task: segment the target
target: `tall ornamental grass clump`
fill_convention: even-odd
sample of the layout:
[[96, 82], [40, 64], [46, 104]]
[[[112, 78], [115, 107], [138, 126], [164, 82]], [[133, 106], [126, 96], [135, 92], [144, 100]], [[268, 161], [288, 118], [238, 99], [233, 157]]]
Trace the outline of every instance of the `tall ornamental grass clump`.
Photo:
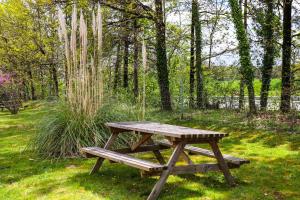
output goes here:
[[[118, 116], [104, 110], [112, 108], [104, 106], [103, 91], [103, 76], [102, 53], [102, 18], [100, 5], [98, 5], [97, 12], [92, 14], [92, 42], [89, 43], [88, 38], [87, 23], [81, 10], [79, 20], [79, 27], [77, 21], [77, 10], [75, 5], [73, 9], [71, 23], [71, 31], [67, 31], [66, 17], [61, 9], [58, 9], [59, 28], [58, 33], [65, 52], [66, 96], [65, 100], [47, 114], [40, 124], [38, 135], [33, 140], [31, 145], [38, 154], [44, 157], [67, 157], [78, 156], [81, 147], [92, 146], [103, 146], [109, 135], [104, 123], [110, 121], [118, 121]], [[118, 141], [118, 145], [125, 144], [125, 139], [121, 137]]]
[[[111, 105], [101, 106], [94, 118], [88, 118], [83, 114], [79, 114], [74, 112], [70, 105], [67, 105], [66, 102], [60, 102], [59, 104], [49, 111], [41, 121], [38, 128], [38, 133], [30, 145], [38, 155], [45, 158], [50, 157], [70, 157], [79, 156], [79, 152], [80, 148], [88, 146], [103, 146], [109, 137], [109, 131], [105, 126], [105, 122], [116, 121], [121, 121], [131, 116], [124, 114], [125, 112], [112, 107]], [[127, 135], [121, 135], [118, 139], [116, 146], [120, 147], [126, 145], [128, 141], [126, 140]]]

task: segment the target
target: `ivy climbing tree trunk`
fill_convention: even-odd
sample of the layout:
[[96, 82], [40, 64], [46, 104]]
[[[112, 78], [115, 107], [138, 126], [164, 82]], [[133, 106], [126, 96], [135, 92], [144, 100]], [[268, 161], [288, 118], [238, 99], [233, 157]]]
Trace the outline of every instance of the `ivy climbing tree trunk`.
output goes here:
[[291, 46], [292, 42], [291, 29], [292, 9], [292, 0], [284, 0], [283, 3], [283, 35], [282, 56], [282, 82], [281, 101], [280, 110], [285, 113], [289, 112], [290, 111], [291, 89]]
[[[244, 91], [245, 87], [245, 81], [242, 75], [240, 82], [239, 100], [239, 110], [244, 109], [245, 89]], [[244, 7], [244, 11], [243, 15], [244, 25], [246, 33], [247, 35], [248, 23], [248, 0], [241, 0], [239, 3], [240, 8], [241, 10], [243, 6]], [[243, 4], [244, 1], [244, 6]]]
[[171, 101], [171, 99], [169, 87], [169, 74], [167, 62], [166, 47], [166, 42], [164, 17], [162, 0], [155, 0], [156, 20], [155, 18], [156, 34], [156, 43], [157, 63], [158, 83], [159, 83], [161, 100], [161, 105], [163, 110], [172, 110]]
[[237, 38], [239, 43], [238, 47], [239, 49], [240, 60], [241, 66], [241, 70], [242, 76], [244, 80], [248, 90], [249, 104], [250, 113], [254, 114], [256, 113], [255, 98], [253, 83], [254, 76], [254, 72], [253, 67], [251, 61], [250, 50], [250, 46], [249, 42], [243, 21], [243, 17], [241, 9], [240, 9], [238, 0], [229, 0], [231, 11], [232, 17], [236, 31]]
[[267, 107], [269, 89], [270, 87], [270, 83], [272, 75], [272, 71], [274, 62], [275, 51], [274, 30], [274, 1], [272, 0], [265, 0], [267, 8], [265, 15], [265, 21], [263, 26], [264, 48], [264, 54], [262, 72], [262, 84], [260, 97], [260, 101], [261, 111], [265, 111]]
[[195, 30], [193, 17], [192, 16], [191, 25], [191, 30], [190, 53], [190, 95], [189, 104], [190, 108], [194, 108], [195, 107], [194, 102], [195, 104], [194, 99], [195, 81]]
[[196, 60], [195, 67], [196, 71], [197, 91], [197, 107], [202, 109], [206, 106], [205, 105], [203, 78], [202, 61], [201, 52], [202, 54], [202, 40], [201, 25], [199, 13], [199, 9], [197, 0], [193, 0], [192, 5], [192, 18], [195, 28], [195, 33], [196, 53]]

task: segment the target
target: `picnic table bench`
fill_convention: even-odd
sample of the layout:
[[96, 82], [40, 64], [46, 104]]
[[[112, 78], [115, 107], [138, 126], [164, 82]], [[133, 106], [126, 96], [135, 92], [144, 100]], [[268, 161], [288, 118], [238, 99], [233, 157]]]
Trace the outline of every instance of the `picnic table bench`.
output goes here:
[[[106, 123], [112, 134], [103, 148], [95, 147], [86, 147], [81, 149], [81, 152], [87, 157], [98, 157], [97, 161], [91, 171], [90, 174], [97, 172], [105, 159], [109, 160], [112, 162], [122, 163], [129, 166], [140, 169], [142, 176], [152, 176], [159, 175], [160, 177], [157, 183], [156, 183], [147, 199], [152, 200], [157, 199], [167, 179], [170, 174], [204, 173], [210, 171], [222, 171], [226, 180], [231, 186], [235, 185], [234, 179], [228, 169], [235, 168], [239, 168], [240, 166], [250, 162], [247, 160], [228, 155], [222, 155], [218, 145], [219, 140], [229, 135], [228, 134], [211, 131], [195, 129], [186, 127], [163, 124], [152, 122], [119, 122], [117, 123]], [[133, 132], [141, 135], [140, 140], [128, 148], [109, 150], [118, 136], [118, 135], [126, 132]], [[196, 164], [190, 159], [189, 155], [200, 155], [215, 158], [218, 163], [200, 164]], [[131, 154], [141, 152], [150, 152], [152, 151], [159, 163], [152, 162], [142, 159], [136, 158], [127, 154]], [[174, 149], [167, 163], [159, 151], [163, 150], [170, 149]], [[202, 143], [207, 143], [211, 146], [212, 151], [205, 149], [192, 146], [189, 144], [200, 144]], [[178, 166], [176, 164], [181, 155], [188, 165]], [[151, 137], [157, 135], [164, 137], [166, 139], [155, 142]]]

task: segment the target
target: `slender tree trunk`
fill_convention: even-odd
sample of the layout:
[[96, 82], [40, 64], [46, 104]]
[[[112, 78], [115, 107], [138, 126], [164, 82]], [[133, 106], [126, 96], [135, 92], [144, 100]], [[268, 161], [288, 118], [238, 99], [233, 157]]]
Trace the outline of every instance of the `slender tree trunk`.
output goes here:
[[59, 95], [59, 86], [58, 81], [57, 70], [54, 64], [51, 64], [52, 75], [53, 83], [54, 83], [53, 88], [54, 95], [58, 97]]
[[255, 97], [253, 84], [254, 74], [253, 65], [252, 67], [250, 52], [250, 46], [245, 28], [245, 27], [243, 23], [243, 15], [238, 3], [238, 0], [229, 0], [230, 5], [231, 9], [232, 18], [235, 26], [237, 38], [239, 42], [239, 49], [241, 68], [241, 72], [246, 85], [248, 90], [249, 103], [250, 113], [255, 114], [256, 112]]
[[283, 9], [283, 35], [282, 56], [282, 82], [281, 101], [280, 110], [285, 113], [289, 112], [291, 107], [290, 105], [291, 95], [291, 48], [292, 38], [291, 34], [292, 6], [292, 0], [284, 0]]
[[134, 77], [133, 75], [134, 81], [134, 94], [135, 98], [137, 98], [139, 93], [138, 80], [138, 74], [139, 58], [139, 51], [138, 36], [138, 25], [136, 19], [134, 22]]
[[119, 85], [120, 78], [120, 74], [119, 70], [120, 72], [121, 58], [121, 49], [120, 44], [118, 44], [117, 51], [117, 55], [115, 67], [114, 78], [114, 90], [116, 90]]
[[275, 51], [274, 40], [274, 24], [273, 26], [274, 20], [274, 4], [273, 0], [266, 0], [267, 11], [266, 12], [266, 20], [264, 24], [264, 55], [262, 73], [262, 85], [260, 97], [260, 102], [261, 110], [264, 111], [267, 109], [268, 96], [271, 79], [272, 75], [272, 71], [274, 62], [274, 55]]
[[28, 66], [28, 74], [30, 82], [31, 95], [31, 99], [34, 100], [38, 99], [36, 97], [36, 96], [34, 84], [33, 78], [32, 71], [30, 66]]
[[203, 109], [205, 106], [204, 90], [203, 79], [202, 60], [201, 54], [202, 52], [202, 40], [201, 25], [199, 13], [199, 9], [197, 0], [193, 0], [192, 5], [192, 10], [194, 18], [193, 21], [194, 21], [195, 29], [196, 49], [196, 64], [195, 66], [196, 70], [197, 90], [197, 107]]
[[41, 92], [41, 99], [44, 99], [46, 95], [45, 94], [45, 86], [44, 75], [44, 71], [42, 67], [41, 66], [40, 64], [39, 70], [40, 78]]
[[169, 74], [167, 62], [166, 47], [165, 25], [164, 20], [164, 15], [162, 7], [162, 0], [155, 0], [156, 17], [155, 21], [156, 31], [156, 45], [157, 61], [157, 65], [158, 79], [160, 90], [162, 109], [165, 110], [172, 110], [171, 102], [171, 98], [169, 88]]
[[[245, 81], [242, 75], [240, 82], [239, 99], [239, 110], [240, 110], [244, 109], [244, 105], [245, 91], [244, 93], [245, 85]], [[239, 5], [241, 10], [243, 6], [244, 8], [244, 12], [243, 14], [244, 26], [247, 34], [248, 24], [248, 0], [244, 0], [244, 5], [242, 5], [243, 0], [240, 0]]]
[[245, 86], [245, 80], [244, 82], [243, 78], [242, 76], [240, 80], [239, 93], [239, 110], [245, 109], [244, 108], [245, 91], [244, 93]]
[[[195, 103], [194, 97], [195, 83], [195, 30], [193, 17], [192, 16], [191, 31], [191, 44], [190, 51], [190, 97], [189, 104], [190, 108], [194, 108], [195, 107], [194, 103]], [[193, 12], [192, 13], [193, 15]]]
[[123, 67], [123, 86], [124, 88], [128, 88], [128, 74], [129, 58], [129, 40], [128, 36], [125, 37], [124, 46], [124, 55], [123, 60], [124, 58], [123, 63], [124, 61], [123, 65], [124, 69]]

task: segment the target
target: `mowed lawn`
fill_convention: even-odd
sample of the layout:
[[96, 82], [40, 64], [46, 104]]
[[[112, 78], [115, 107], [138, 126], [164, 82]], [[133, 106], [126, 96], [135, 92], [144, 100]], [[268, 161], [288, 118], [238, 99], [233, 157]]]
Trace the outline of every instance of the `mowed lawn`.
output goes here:
[[[281, 130], [279, 126], [277, 131], [269, 130], [254, 120], [245, 118], [245, 114], [241, 114], [231, 111], [221, 111], [196, 112], [187, 114], [184, 120], [179, 119], [180, 113], [168, 113], [152, 112], [148, 113], [148, 119], [152, 120], [198, 128], [222, 131], [231, 135], [223, 140], [220, 145], [223, 152], [248, 159], [252, 162], [232, 171], [238, 182], [238, 186], [233, 188], [227, 186], [221, 173], [214, 173], [190, 175], [170, 176], [161, 194], [160, 199], [201, 199], [205, 200], [214, 199], [254, 199], [274, 199], [278, 200], [289, 199], [300, 199], [300, 134], [291, 133]], [[76, 158], [60, 160], [43, 160], [26, 150], [30, 138], [36, 134], [36, 123], [46, 114], [47, 108], [36, 103], [22, 111], [14, 117], [7, 112], [0, 112], [0, 200], [13, 199], [73, 199], [125, 199], [129, 200], [146, 199], [158, 177], [140, 178], [138, 170], [119, 164], [110, 164], [106, 160], [100, 172], [90, 177], [89, 172], [95, 160], [91, 159]], [[214, 160], [198, 156], [192, 156], [193, 161], [201, 163]], [[138, 155], [149, 159], [153, 156], [149, 153]], [[163, 154], [168, 157], [169, 152]]]

